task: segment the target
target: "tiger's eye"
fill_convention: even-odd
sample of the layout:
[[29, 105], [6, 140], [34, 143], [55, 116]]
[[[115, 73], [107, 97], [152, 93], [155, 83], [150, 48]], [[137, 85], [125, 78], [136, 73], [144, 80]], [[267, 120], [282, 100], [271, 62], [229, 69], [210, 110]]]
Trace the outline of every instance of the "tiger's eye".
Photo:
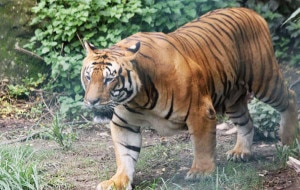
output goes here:
[[104, 83], [106, 85], [114, 80], [114, 78], [112, 77], [107, 77], [109, 78], [105, 78]]
[[86, 75], [86, 78], [89, 82], [91, 78], [90, 75]]

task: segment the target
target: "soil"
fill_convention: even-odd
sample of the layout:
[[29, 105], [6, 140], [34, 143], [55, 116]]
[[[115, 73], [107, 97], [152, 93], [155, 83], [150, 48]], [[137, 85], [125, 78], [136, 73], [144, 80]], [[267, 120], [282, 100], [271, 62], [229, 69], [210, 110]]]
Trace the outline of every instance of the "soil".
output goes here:
[[[96, 185], [103, 179], [103, 173], [106, 173], [106, 179], [114, 173], [115, 169], [115, 161], [110, 133], [109, 129], [105, 126], [95, 125], [82, 128], [77, 128], [77, 139], [72, 146], [72, 149], [68, 151], [62, 151], [61, 147], [53, 141], [35, 137], [24, 142], [18, 142], [13, 144], [26, 144], [33, 147], [37, 151], [41, 150], [51, 152], [41, 164], [46, 172], [49, 179], [49, 189], [56, 189], [57, 185], [62, 189], [70, 189], [74, 190], [89, 189], [95, 189]], [[142, 154], [146, 154], [152, 146], [159, 145], [166, 147], [168, 151], [158, 158], [157, 157], [149, 161], [151, 167], [146, 171], [137, 169], [134, 181], [134, 185], [140, 186], [147, 180], [152, 181], [159, 178], [169, 179], [174, 177], [174, 173], [176, 173], [174, 181], [178, 184], [184, 187], [187, 182], [183, 179], [192, 162], [192, 151], [190, 146], [181, 150], [178, 156], [176, 152], [172, 152], [172, 147], [176, 146], [180, 143], [190, 143], [190, 138], [186, 132], [170, 137], [161, 137], [155, 131], [149, 130], [143, 130], [143, 145]], [[300, 189], [300, 174], [298, 174], [292, 169], [288, 167], [282, 167], [275, 170], [267, 170], [264, 168], [257, 168], [258, 174], [262, 177], [263, 185], [263, 189], [269, 190], [290, 189], [288, 190]], [[0, 137], [1, 142], [11, 142], [15, 139], [22, 139], [30, 134], [28, 131], [37, 131], [35, 124], [29, 121], [21, 120], [0, 120]], [[256, 167], [257, 163], [262, 160], [270, 160], [270, 162], [275, 159], [276, 155], [275, 146], [274, 142], [262, 141], [255, 141], [253, 145], [253, 151], [254, 155], [248, 164], [252, 167]], [[234, 145], [235, 139], [235, 134], [229, 135], [225, 135], [224, 131], [218, 130], [217, 135], [217, 165], [224, 165], [227, 161], [223, 150], [227, 150]], [[168, 159], [176, 155], [178, 157], [176, 160]], [[58, 184], [60, 178], [64, 180], [63, 184]]]

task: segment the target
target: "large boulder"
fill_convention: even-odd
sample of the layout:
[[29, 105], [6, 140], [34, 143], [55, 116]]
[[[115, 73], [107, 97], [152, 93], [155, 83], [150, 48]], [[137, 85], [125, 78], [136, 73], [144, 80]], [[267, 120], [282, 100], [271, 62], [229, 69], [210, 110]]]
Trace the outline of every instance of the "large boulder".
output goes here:
[[19, 51], [14, 47], [18, 46], [21, 47], [28, 42], [28, 41], [34, 34], [34, 29], [30, 26], [30, 22], [32, 18], [31, 8], [35, 5], [36, 1], [30, 0], [0, 0], [0, 13], [1, 17], [0, 26], [0, 81], [9, 81], [10, 84], [19, 84], [23, 78], [28, 77], [36, 78], [37, 73], [42, 72], [45, 68], [45, 64], [40, 60], [32, 56]]

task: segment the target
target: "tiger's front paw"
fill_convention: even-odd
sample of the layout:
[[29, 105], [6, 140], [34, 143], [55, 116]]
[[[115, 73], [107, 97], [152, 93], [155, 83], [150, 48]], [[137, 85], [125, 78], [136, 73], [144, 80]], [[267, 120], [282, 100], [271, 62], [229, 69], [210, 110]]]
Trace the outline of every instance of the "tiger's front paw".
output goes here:
[[208, 177], [214, 170], [215, 169], [215, 165], [212, 161], [211, 163], [207, 163], [200, 166], [202, 167], [192, 167], [187, 174], [185, 178], [185, 180], [196, 180]]
[[104, 181], [99, 184], [98, 185], [96, 189], [97, 190], [132, 190], [131, 184], [127, 176], [115, 176], [108, 180]]
[[227, 155], [227, 160], [231, 160], [235, 162], [242, 161], [248, 161], [250, 159], [251, 155], [251, 151], [249, 150], [240, 150], [235, 148], [231, 150], [226, 153]]

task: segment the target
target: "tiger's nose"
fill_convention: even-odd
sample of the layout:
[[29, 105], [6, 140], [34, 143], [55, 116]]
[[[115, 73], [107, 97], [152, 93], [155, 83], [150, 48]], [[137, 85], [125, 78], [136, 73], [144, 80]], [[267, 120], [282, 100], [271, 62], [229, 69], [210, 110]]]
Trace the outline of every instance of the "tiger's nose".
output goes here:
[[88, 105], [94, 106], [95, 105], [99, 103], [100, 103], [100, 99], [99, 98], [97, 99], [85, 99], [85, 103]]

